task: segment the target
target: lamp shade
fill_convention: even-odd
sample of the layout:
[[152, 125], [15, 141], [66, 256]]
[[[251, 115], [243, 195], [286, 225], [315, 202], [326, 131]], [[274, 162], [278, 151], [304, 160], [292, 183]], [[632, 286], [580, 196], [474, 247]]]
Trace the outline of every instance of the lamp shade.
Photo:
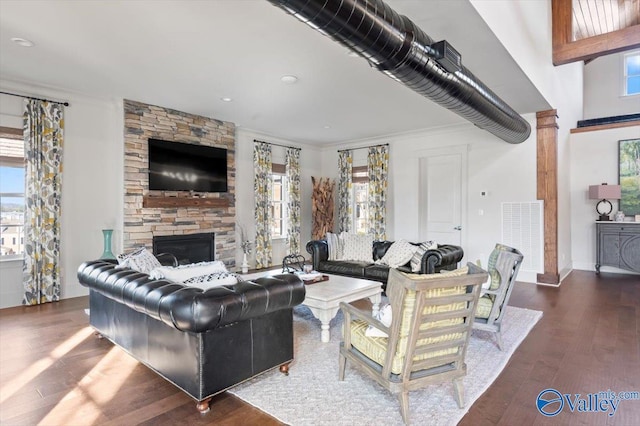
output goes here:
[[621, 185], [614, 185], [602, 184], [600, 185], [593, 185], [589, 186], [589, 198], [592, 199], [621, 199]]

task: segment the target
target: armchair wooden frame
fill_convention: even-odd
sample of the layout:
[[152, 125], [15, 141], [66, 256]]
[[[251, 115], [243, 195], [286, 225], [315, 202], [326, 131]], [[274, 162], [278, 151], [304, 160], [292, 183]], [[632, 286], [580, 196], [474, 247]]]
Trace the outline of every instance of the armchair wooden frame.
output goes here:
[[504, 348], [501, 333], [501, 325], [512, 290], [523, 259], [522, 253], [516, 249], [502, 245], [500, 249], [496, 248], [499, 252], [496, 260], [495, 269], [499, 277], [499, 286], [496, 290], [483, 289], [481, 297], [485, 295], [493, 296], [493, 302], [491, 310], [487, 318], [475, 318], [473, 328], [488, 331], [495, 333], [497, 345], [502, 352]]
[[[405, 423], [409, 423], [408, 392], [428, 385], [452, 380], [455, 390], [455, 398], [460, 408], [464, 407], [464, 397], [462, 377], [466, 375], [466, 365], [464, 361], [482, 283], [487, 279], [488, 273], [470, 262], [468, 275], [446, 277], [439, 274], [431, 274], [430, 278], [414, 279], [394, 269], [390, 271], [387, 292], [393, 312], [391, 325], [387, 327], [370, 314], [345, 303], [340, 304], [344, 317], [344, 341], [340, 346], [339, 367], [339, 380], [344, 380], [346, 361], [360, 369], [390, 392], [398, 395], [402, 417]], [[372, 325], [388, 334], [384, 364], [376, 363], [353, 346], [350, 326], [352, 319], [358, 319]], [[409, 319], [410, 323], [400, 374], [392, 373], [392, 363], [402, 345], [400, 336], [406, 297], [409, 292], [415, 292], [415, 303]], [[449, 289], [462, 286], [464, 293], [442, 296], [432, 296], [433, 289]], [[437, 321], [455, 320], [453, 324], [429, 326]], [[435, 309], [444, 305], [451, 305], [451, 309]], [[419, 357], [426, 354], [436, 355], [429, 357]]]

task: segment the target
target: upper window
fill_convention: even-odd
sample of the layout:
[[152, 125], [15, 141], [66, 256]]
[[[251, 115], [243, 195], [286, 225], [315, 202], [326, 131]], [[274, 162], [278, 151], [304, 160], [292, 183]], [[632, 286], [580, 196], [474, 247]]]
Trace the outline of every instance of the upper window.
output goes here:
[[285, 172], [285, 166], [280, 164], [273, 164], [272, 169], [272, 197], [271, 216], [272, 220], [271, 233], [272, 239], [285, 238], [287, 237], [288, 210], [288, 181]]
[[631, 95], [640, 94], [640, 52], [636, 52], [624, 55], [624, 87], [625, 85], [624, 95]]
[[369, 217], [368, 212], [368, 199], [369, 179], [367, 166], [354, 166], [352, 169], [353, 207], [352, 205], [354, 230], [358, 234], [364, 234], [368, 233], [368, 221]]
[[[0, 259], [20, 258], [24, 252], [24, 219], [25, 203], [24, 199], [25, 185], [24, 142], [17, 134], [15, 138], [0, 137], [0, 255]], [[5, 132], [1, 132], [6, 136]]]

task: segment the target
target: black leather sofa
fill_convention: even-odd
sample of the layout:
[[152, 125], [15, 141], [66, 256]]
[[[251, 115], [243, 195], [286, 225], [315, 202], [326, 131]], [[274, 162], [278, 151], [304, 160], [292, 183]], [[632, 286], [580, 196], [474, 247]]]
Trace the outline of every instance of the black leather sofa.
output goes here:
[[[379, 265], [372, 263], [354, 261], [334, 260], [329, 260], [328, 245], [326, 240], [312, 240], [307, 243], [306, 250], [312, 257], [312, 263], [315, 271], [367, 279], [382, 282], [385, 289], [388, 278], [389, 267], [385, 265]], [[445, 270], [454, 270], [465, 254], [461, 247], [453, 245], [438, 245], [438, 248], [426, 251], [421, 260], [419, 274], [430, 274]], [[382, 258], [394, 241], [374, 241], [372, 248], [374, 261]], [[410, 263], [397, 268], [398, 270], [411, 273]], [[421, 243], [411, 243], [417, 246]]]
[[112, 262], [98, 260], [84, 263], [78, 269], [79, 282], [90, 289], [90, 324], [95, 330], [196, 400], [198, 411], [208, 412], [211, 397], [245, 380], [276, 367], [286, 374], [293, 357], [293, 325], [292, 308], [305, 300], [305, 288], [303, 282], [294, 274], [285, 274], [245, 281], [232, 285], [204, 290], [165, 280], [153, 280], [146, 274], [129, 269], [117, 269]]

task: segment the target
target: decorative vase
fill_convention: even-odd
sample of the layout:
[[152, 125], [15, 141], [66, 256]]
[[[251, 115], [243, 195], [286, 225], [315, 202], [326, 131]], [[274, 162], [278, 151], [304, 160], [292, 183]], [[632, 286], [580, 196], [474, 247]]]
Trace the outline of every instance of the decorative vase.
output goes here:
[[620, 211], [618, 211], [615, 215], [615, 221], [618, 222], [623, 222], [625, 218], [625, 216], [624, 212]]
[[103, 259], [116, 259], [116, 258], [112, 251], [111, 246], [111, 242], [113, 230], [111, 229], [102, 229], [104, 243], [103, 246], [103, 252], [100, 258]]
[[244, 253], [243, 257], [243, 261], [241, 267], [242, 273], [244, 274], [248, 273], [249, 266], [247, 257], [247, 253]]

